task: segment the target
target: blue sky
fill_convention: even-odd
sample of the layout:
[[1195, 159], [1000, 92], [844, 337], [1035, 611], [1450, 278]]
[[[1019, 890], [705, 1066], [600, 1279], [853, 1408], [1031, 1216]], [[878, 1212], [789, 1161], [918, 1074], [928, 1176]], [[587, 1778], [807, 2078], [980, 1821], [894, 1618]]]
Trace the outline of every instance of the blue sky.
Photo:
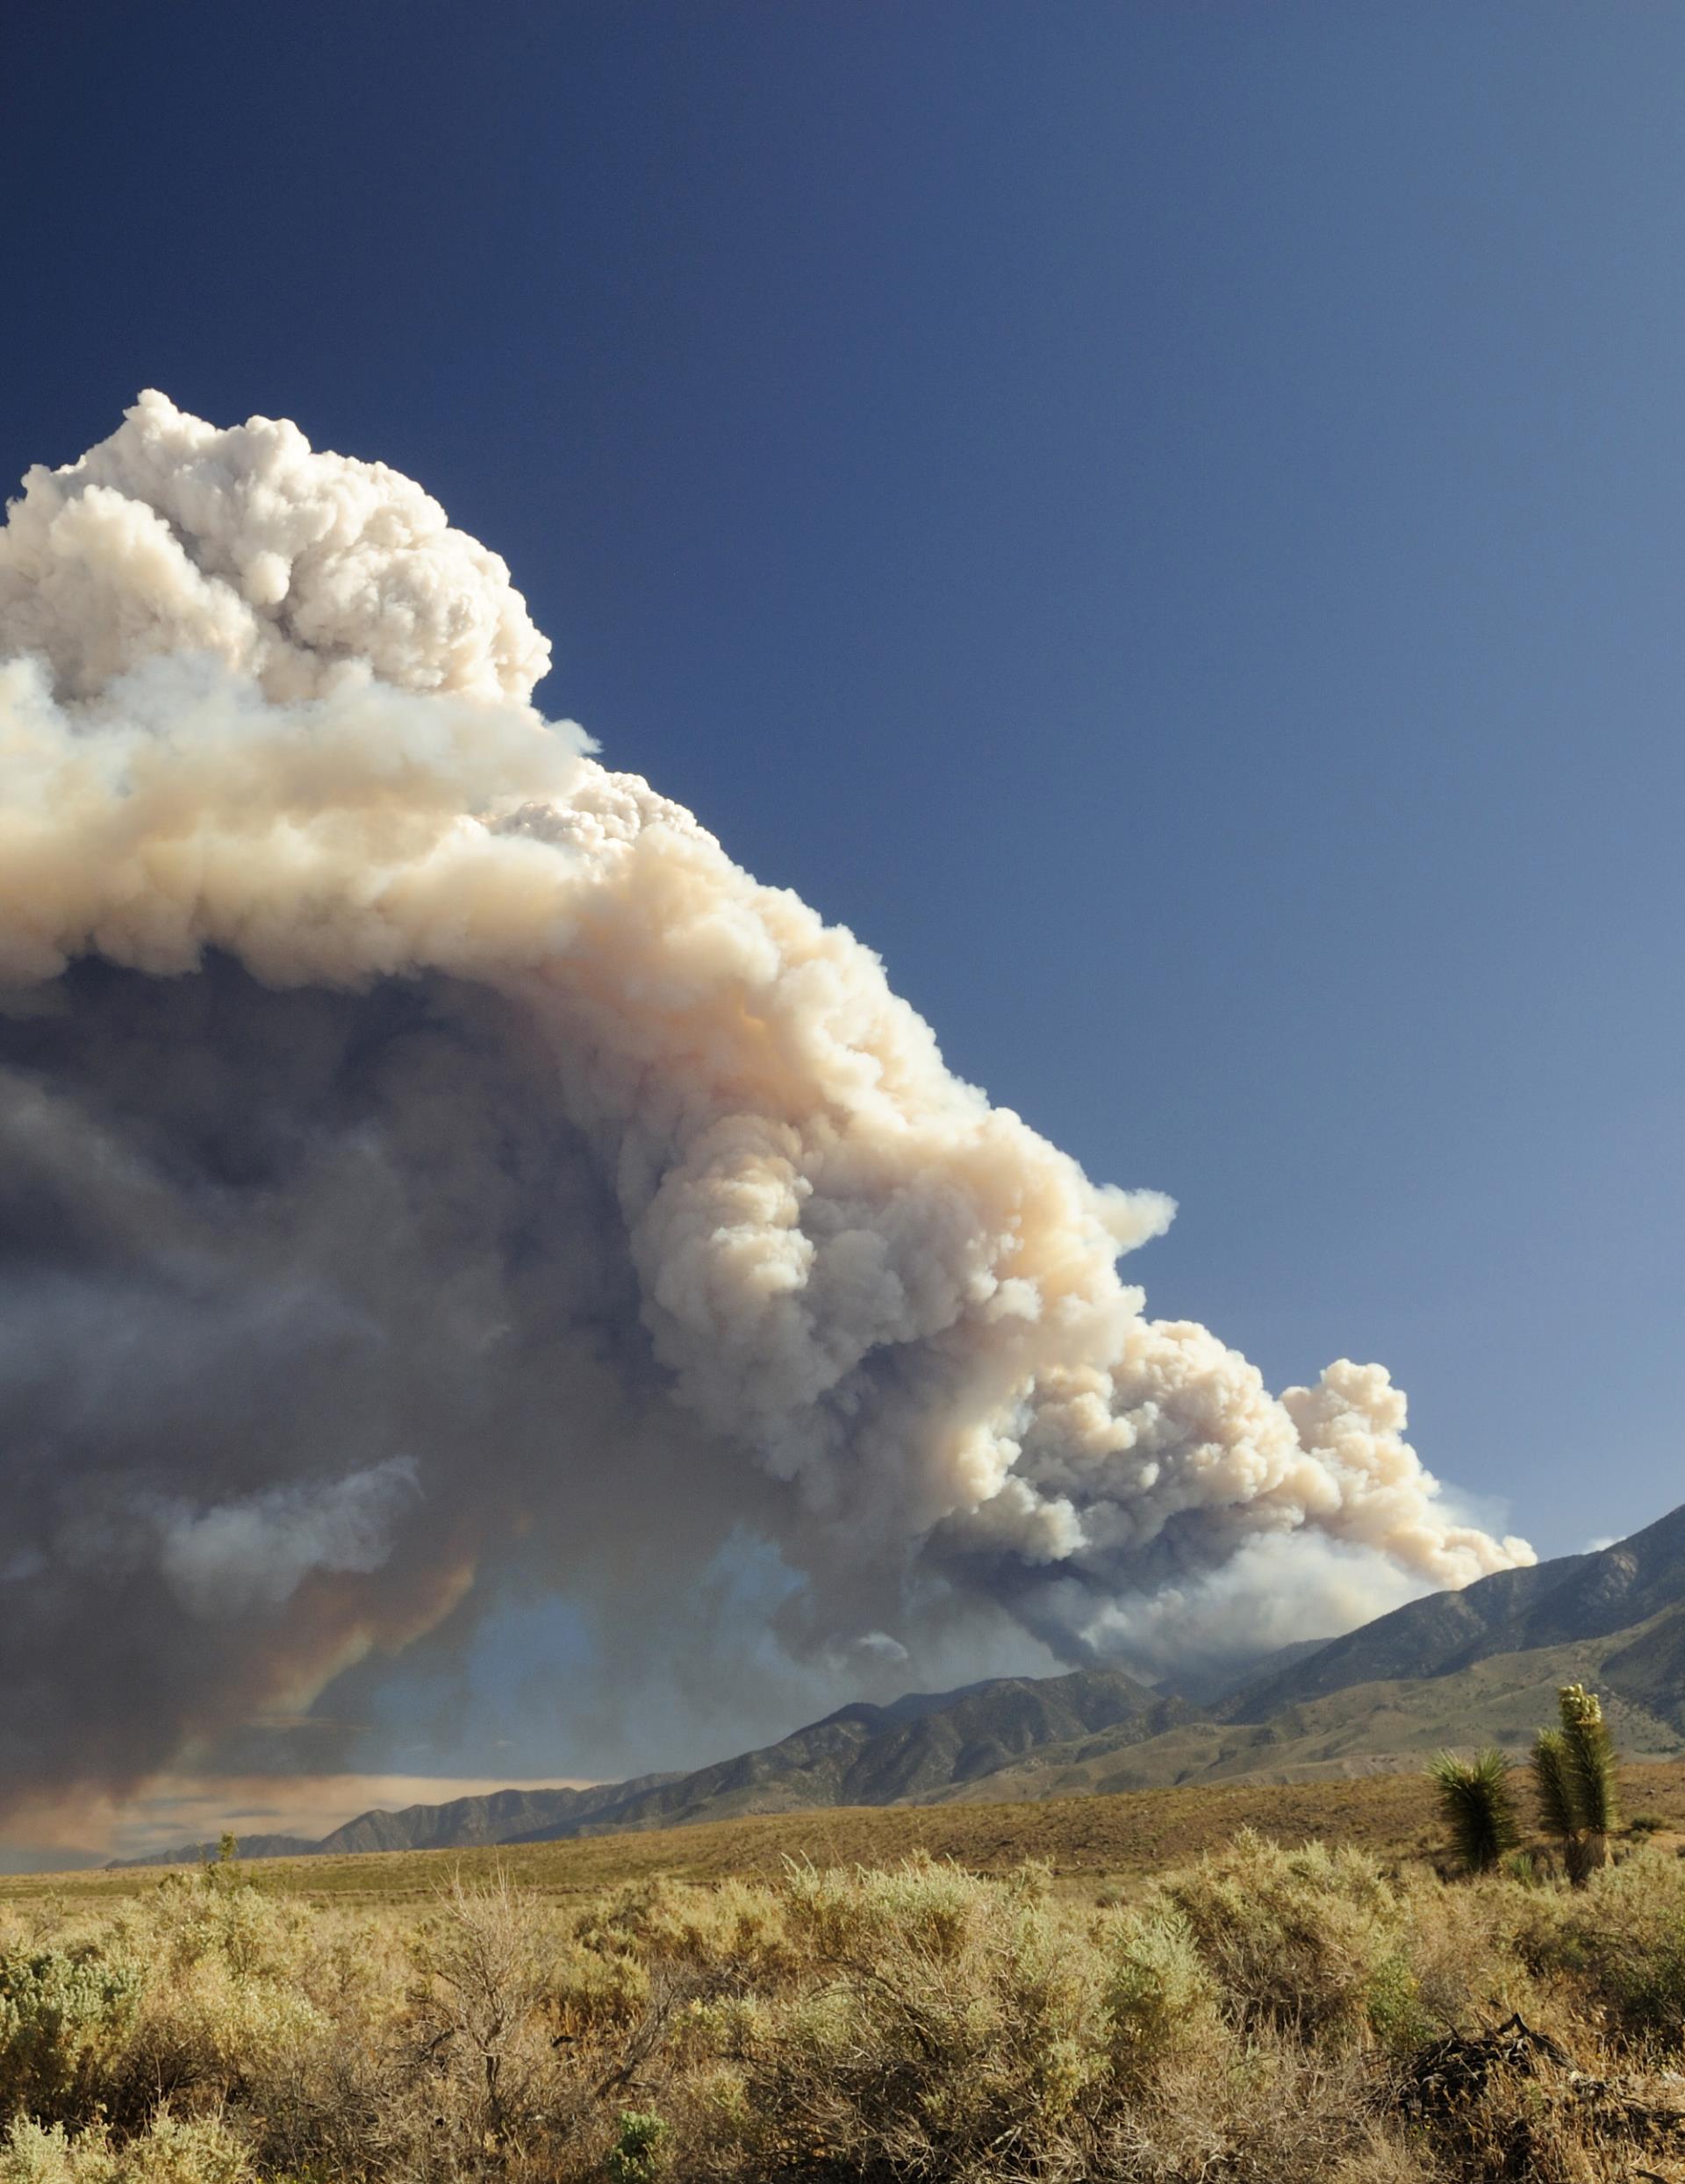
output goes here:
[[74, 457], [147, 383], [214, 420], [288, 413], [319, 443], [393, 462], [508, 558], [557, 655], [543, 700], [701, 814], [742, 862], [857, 930], [939, 1030], [950, 1061], [1111, 1180], [1172, 1191], [1181, 1218], [1135, 1263], [1156, 1311], [1203, 1318], [1284, 1383], [1342, 1354], [1384, 1359], [1409, 1391], [1423, 1455], [1553, 1553], [1639, 1525], [1681, 1498], [1681, 749], [1685, 12], [1650, 5], [1039, 4], [439, 4], [15, 10], [3, 32], [4, 470]]

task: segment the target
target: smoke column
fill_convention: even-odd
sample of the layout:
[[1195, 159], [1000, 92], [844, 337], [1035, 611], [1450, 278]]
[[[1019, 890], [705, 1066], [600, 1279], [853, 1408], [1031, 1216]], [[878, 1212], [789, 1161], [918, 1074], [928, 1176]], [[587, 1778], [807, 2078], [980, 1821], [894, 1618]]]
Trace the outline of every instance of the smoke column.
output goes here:
[[31, 471], [0, 539], [0, 1778], [15, 1794], [140, 1782], [192, 1739], [309, 1695], [349, 1661], [430, 1629], [517, 1534], [536, 1543], [557, 1588], [630, 1607], [691, 1582], [735, 1533], [770, 1541], [803, 1582], [783, 1625], [792, 1649], [905, 1639], [951, 1608], [1012, 1617], [1067, 1660], [1237, 1653], [1532, 1557], [1457, 1519], [1405, 1439], [1405, 1402], [1381, 1367], [1342, 1361], [1281, 1396], [1203, 1326], [1151, 1321], [1115, 1263], [1170, 1220], [1162, 1196], [1099, 1187], [1026, 1124], [946, 1071], [929, 1027], [891, 991], [877, 956], [786, 892], [758, 886], [695, 819], [531, 704], [549, 656], [500, 559], [461, 534], [419, 487], [382, 466], [314, 452], [290, 422], [218, 430], [147, 392], [113, 435], [67, 469]]

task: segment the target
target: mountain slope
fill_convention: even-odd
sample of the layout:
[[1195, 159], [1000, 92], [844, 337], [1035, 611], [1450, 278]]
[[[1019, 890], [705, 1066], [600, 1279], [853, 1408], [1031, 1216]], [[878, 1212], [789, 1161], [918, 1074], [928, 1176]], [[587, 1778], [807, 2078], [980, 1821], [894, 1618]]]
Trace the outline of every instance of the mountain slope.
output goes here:
[[950, 1694], [911, 1695], [888, 1706], [853, 1704], [771, 1746], [630, 1795], [599, 1813], [529, 1832], [521, 1840], [553, 1839], [563, 1835], [678, 1823], [820, 1806], [927, 1801], [954, 1785], [981, 1778], [1040, 1745], [1108, 1728], [1122, 1741], [1153, 1735], [1196, 1712], [1185, 1700], [1165, 1699], [1121, 1670], [1090, 1669], [1054, 1678], [1000, 1678]]
[[[948, 1787], [986, 1776], [1041, 1745], [1110, 1729], [1121, 1743], [1157, 1734], [1198, 1712], [1182, 1699], [1163, 1696], [1120, 1670], [1097, 1668], [1050, 1678], [1001, 1678], [946, 1693], [907, 1695], [889, 1705], [854, 1704], [767, 1747], [684, 1775], [659, 1775], [580, 1790], [507, 1791], [428, 1806], [365, 1813], [313, 1844], [290, 1838], [252, 1838], [241, 1845], [245, 1857], [346, 1853], [521, 1843], [818, 1807], [929, 1800]], [[203, 1844], [128, 1863], [194, 1863], [215, 1850]]]
[[1631, 1759], [1676, 1755], [1681, 1743], [1680, 1663], [1685, 1653], [1685, 1609], [1675, 1608], [1629, 1632], [1495, 1655], [1441, 1676], [1361, 1684], [1282, 1709], [1261, 1723], [1197, 1720], [1126, 1745], [1106, 1734], [1043, 1749], [976, 1784], [943, 1793], [942, 1802], [979, 1798], [1004, 1800], [1251, 1779], [1285, 1781], [1415, 1768], [1443, 1747], [1495, 1743], [1519, 1753], [1555, 1712], [1557, 1691], [1567, 1681], [1590, 1681], [1603, 1692], [1617, 1746]]
[[1664, 1612], [1633, 1634], [1620, 1634], [1621, 1640], [1607, 1653], [1602, 1665], [1602, 1680], [1623, 1702], [1646, 1709], [1676, 1735], [1685, 1735], [1685, 1606]]
[[676, 1778], [656, 1774], [623, 1784], [599, 1785], [580, 1789], [510, 1790], [450, 1800], [438, 1805], [419, 1804], [395, 1811], [374, 1810], [355, 1817], [312, 1847], [325, 1854], [463, 1847], [571, 1834], [597, 1814], [613, 1809], [625, 1798], [648, 1792]]
[[1496, 1573], [1458, 1591], [1442, 1592], [1407, 1605], [1249, 1684], [1212, 1709], [1227, 1721], [1261, 1722], [1289, 1706], [1362, 1684], [1446, 1676], [1489, 1656], [1601, 1637], [1646, 1621], [1659, 1611], [1685, 1601], [1685, 1510], [1683, 1505], [1638, 1533], [1604, 1549]]
[[[317, 1855], [322, 1847], [317, 1840], [283, 1834], [258, 1834], [239, 1837], [240, 1858], [280, 1858]], [[109, 1871], [160, 1864], [196, 1864], [218, 1863], [222, 1853], [219, 1841], [206, 1841], [180, 1846], [165, 1852], [155, 1852], [139, 1857], [104, 1861]]]

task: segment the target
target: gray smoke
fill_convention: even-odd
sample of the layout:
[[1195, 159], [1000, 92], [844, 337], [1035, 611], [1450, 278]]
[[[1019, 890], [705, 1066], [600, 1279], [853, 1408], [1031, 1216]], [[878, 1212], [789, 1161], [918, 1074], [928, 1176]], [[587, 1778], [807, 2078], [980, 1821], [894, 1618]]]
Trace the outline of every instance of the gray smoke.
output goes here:
[[1151, 1320], [1115, 1262], [1171, 1218], [1162, 1196], [1093, 1186], [1069, 1158], [945, 1070], [929, 1028], [888, 988], [878, 958], [787, 893], [757, 886], [686, 811], [592, 760], [589, 738], [531, 707], [549, 653], [501, 564], [392, 471], [312, 450], [289, 423], [217, 430], [146, 394], [115, 435], [65, 471], [32, 471], [0, 541], [0, 1778], [25, 1791], [131, 1782], [263, 1706], [302, 1703], [347, 1662], [432, 1628], [517, 1534], [537, 1542], [556, 1584], [635, 1613], [692, 1578], [735, 1532], [768, 1539], [805, 1580], [782, 1625], [792, 1648], [887, 1658], [945, 1612], [1007, 1613], [1068, 1659], [1218, 1655], [1345, 1623], [1416, 1591], [1531, 1558], [1458, 1519], [1405, 1440], [1405, 1403], [1380, 1367], [1342, 1362], [1280, 1397], [1205, 1328]]

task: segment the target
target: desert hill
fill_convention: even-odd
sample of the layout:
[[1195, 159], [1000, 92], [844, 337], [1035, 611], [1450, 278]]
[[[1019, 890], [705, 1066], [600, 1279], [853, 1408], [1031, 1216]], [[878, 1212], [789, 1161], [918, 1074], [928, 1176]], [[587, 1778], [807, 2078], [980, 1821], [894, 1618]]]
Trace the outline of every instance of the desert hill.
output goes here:
[[[1591, 1680], [1606, 1694], [1617, 1742], [1634, 1759], [1685, 1752], [1685, 1506], [1612, 1547], [1502, 1573], [1409, 1605], [1318, 1648], [1287, 1648], [1239, 1687], [1205, 1699], [1151, 1688], [1116, 1669], [1087, 1669], [1045, 1678], [999, 1678], [945, 1693], [910, 1694], [889, 1705], [852, 1704], [773, 1744], [699, 1770], [576, 1790], [513, 1791], [359, 1816], [319, 1842], [260, 1836], [241, 1843], [249, 1858], [526, 1843], [834, 1808], [1022, 1800], [1176, 1785], [1359, 1776], [1415, 1767], [1442, 1745], [1495, 1742], [1517, 1749], [1551, 1713], [1563, 1681]], [[179, 1862], [215, 1854], [202, 1844], [138, 1863]]]

